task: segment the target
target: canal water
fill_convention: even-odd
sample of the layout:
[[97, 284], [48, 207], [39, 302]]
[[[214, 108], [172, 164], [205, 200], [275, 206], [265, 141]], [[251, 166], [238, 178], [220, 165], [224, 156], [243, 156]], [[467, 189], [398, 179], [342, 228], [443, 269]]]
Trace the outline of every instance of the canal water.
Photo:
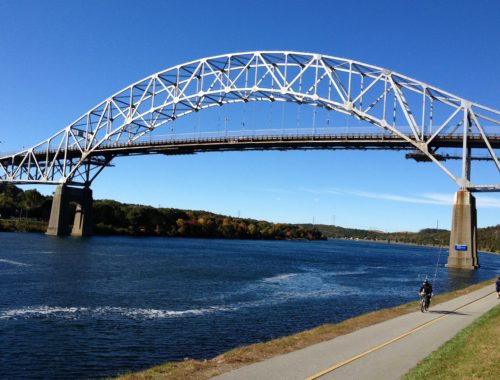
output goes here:
[[88, 239], [54, 238], [39, 234], [0, 233], [0, 378], [97, 378], [145, 368], [163, 362], [188, 358], [208, 359], [234, 347], [290, 334], [328, 322], [337, 322], [366, 312], [415, 300], [420, 282], [427, 276], [433, 281], [436, 270], [435, 293], [440, 293], [491, 278], [500, 273], [500, 256], [480, 254], [481, 269], [471, 272], [453, 272], [445, 268], [447, 253], [445, 249], [350, 241], [240, 241], [162, 238], [94, 237]]

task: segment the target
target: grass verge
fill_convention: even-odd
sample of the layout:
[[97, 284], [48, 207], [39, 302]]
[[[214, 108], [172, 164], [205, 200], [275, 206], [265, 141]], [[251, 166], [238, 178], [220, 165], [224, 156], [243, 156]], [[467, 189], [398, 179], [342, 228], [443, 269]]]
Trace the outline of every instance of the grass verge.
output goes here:
[[440, 380], [498, 379], [500, 372], [500, 305], [489, 311], [459, 333], [422, 361], [405, 376], [403, 380], [435, 379]]
[[[204, 380], [240, 367], [303, 348], [318, 343], [329, 340], [378, 323], [415, 311], [419, 309], [419, 302], [415, 301], [388, 309], [379, 310], [346, 320], [336, 324], [327, 324], [289, 336], [237, 348], [222, 354], [210, 360], [199, 361], [191, 359], [180, 362], [169, 362], [140, 372], [125, 374], [118, 378], [122, 380], [164, 379], [173, 380], [189, 379]], [[462, 289], [437, 295], [433, 299], [432, 305], [439, 304], [487, 286], [492, 286], [493, 279]]]
[[0, 232], [39, 232], [46, 233], [48, 223], [44, 221], [40, 221], [32, 219], [7, 219], [1, 220], [0, 218]]

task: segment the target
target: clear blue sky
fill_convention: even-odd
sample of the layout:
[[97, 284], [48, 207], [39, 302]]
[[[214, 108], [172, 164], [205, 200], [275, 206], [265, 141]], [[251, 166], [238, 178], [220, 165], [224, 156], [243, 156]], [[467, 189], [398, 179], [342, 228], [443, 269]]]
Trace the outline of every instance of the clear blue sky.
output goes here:
[[[35, 144], [61, 129], [99, 102], [127, 85], [153, 73], [189, 60], [225, 53], [252, 50], [295, 50], [345, 57], [394, 70], [492, 108], [500, 109], [500, 77], [498, 70], [500, 59], [500, 4], [499, 0], [409, 1], [213, 1], [90, 1], [47, 1], [1, 0], [0, 5], [0, 142], [0, 151], [10, 151]], [[106, 169], [93, 184], [95, 199], [110, 198], [125, 202], [204, 210], [280, 222], [312, 222], [354, 227], [388, 230], [416, 230], [437, 225], [450, 228], [451, 200], [457, 186], [433, 164], [419, 164], [404, 159], [404, 152], [300, 152], [209, 153], [191, 156], [123, 158], [115, 161], [115, 167]], [[492, 193], [477, 195], [479, 226], [500, 224], [500, 195]], [[41, 186], [40, 191], [50, 193], [54, 188]], [[498, 173], [492, 182], [498, 183]]]

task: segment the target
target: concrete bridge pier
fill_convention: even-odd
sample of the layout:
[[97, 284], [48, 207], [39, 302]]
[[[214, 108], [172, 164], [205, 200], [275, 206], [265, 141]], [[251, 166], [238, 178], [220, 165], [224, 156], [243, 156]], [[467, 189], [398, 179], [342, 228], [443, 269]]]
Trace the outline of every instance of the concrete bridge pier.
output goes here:
[[64, 236], [70, 234], [70, 201], [77, 204], [71, 235], [79, 237], [90, 236], [92, 233], [92, 206], [93, 202], [92, 195], [92, 190], [89, 188], [75, 188], [64, 185], [59, 185], [54, 194], [49, 224], [46, 234], [54, 236]]
[[455, 194], [455, 201], [453, 209], [453, 214], [448, 261], [447, 267], [451, 268], [464, 269], [475, 269], [479, 267], [477, 252], [477, 217], [475, 197], [469, 191], [461, 190]]

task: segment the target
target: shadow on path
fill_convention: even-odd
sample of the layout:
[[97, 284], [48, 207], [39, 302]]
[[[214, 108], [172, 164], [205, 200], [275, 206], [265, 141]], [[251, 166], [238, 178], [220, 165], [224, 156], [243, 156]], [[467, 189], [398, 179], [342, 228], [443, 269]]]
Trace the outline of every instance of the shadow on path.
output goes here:
[[461, 315], [466, 316], [464, 315], [469, 315], [471, 314], [458, 312], [454, 311], [438, 310], [430, 310], [427, 312], [436, 314], [451, 315]]

